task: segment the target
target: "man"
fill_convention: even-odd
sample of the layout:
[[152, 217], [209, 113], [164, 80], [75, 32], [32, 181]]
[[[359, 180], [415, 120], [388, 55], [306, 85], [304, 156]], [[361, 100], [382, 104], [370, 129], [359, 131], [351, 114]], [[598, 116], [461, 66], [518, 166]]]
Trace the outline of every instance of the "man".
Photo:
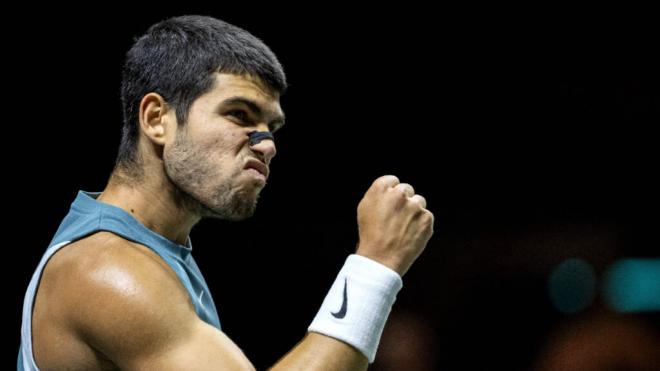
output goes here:
[[[251, 216], [269, 174], [269, 164], [277, 152], [272, 134], [285, 123], [279, 99], [286, 87], [285, 75], [275, 56], [262, 42], [241, 29], [210, 17], [186, 16], [165, 20], [151, 27], [128, 51], [122, 83], [124, 129], [116, 166], [103, 193], [80, 192], [37, 268], [26, 294], [18, 369], [69, 370], [106, 369], [147, 370], [250, 370], [254, 368], [241, 351], [221, 330], [213, 298], [191, 254], [189, 231], [202, 217], [240, 220]], [[375, 181], [358, 205], [359, 247], [347, 260], [304, 339], [275, 365], [273, 370], [364, 370], [373, 359], [382, 330], [405, 273], [424, 248], [432, 233], [433, 216], [425, 207], [425, 199], [394, 176], [383, 176]]]

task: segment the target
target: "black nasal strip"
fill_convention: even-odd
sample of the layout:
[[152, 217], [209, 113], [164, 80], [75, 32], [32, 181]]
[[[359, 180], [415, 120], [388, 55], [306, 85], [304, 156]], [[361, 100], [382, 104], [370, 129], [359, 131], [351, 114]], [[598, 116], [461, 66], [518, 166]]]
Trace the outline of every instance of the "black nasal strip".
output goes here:
[[267, 139], [274, 140], [272, 133], [265, 131], [260, 132], [258, 131], [253, 131], [249, 133], [248, 134], [249, 139], [250, 143], [250, 146], [254, 146], [261, 142], [262, 140]]

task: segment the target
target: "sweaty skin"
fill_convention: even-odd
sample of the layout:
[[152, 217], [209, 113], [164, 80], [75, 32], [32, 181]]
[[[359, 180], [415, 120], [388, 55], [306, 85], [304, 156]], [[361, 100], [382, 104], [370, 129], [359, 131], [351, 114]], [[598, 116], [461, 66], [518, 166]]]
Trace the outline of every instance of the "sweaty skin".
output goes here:
[[[255, 370], [237, 345], [222, 332], [199, 319], [185, 289], [169, 266], [150, 249], [107, 232], [99, 232], [70, 244], [54, 255], [45, 268], [35, 302], [33, 316], [33, 342], [36, 363], [44, 370]], [[240, 220], [252, 215], [260, 192], [267, 183], [270, 163], [276, 153], [274, 140], [265, 139], [250, 145], [249, 132], [274, 132], [283, 124], [283, 116], [278, 97], [256, 78], [217, 72], [214, 86], [192, 103], [186, 125], [178, 124], [174, 110], [159, 94], [149, 93], [142, 98], [139, 112], [140, 134], [138, 149], [144, 176], [136, 182], [127, 182], [126, 174], [115, 172], [98, 200], [122, 208], [148, 228], [172, 241], [184, 244], [193, 226], [204, 217]], [[403, 276], [425, 247], [433, 231], [433, 215], [427, 210], [424, 197], [414, 194], [414, 189], [392, 175], [375, 179], [358, 206], [359, 244], [357, 253], [388, 266]], [[346, 343], [315, 333], [309, 333], [274, 366], [272, 370], [367, 370], [367, 360], [361, 353]]]

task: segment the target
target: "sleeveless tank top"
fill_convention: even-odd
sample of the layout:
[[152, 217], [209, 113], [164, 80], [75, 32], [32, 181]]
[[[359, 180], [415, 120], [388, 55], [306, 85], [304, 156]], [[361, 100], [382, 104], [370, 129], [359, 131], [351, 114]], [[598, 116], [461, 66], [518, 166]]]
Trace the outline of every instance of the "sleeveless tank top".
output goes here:
[[152, 250], [160, 256], [176, 274], [189, 294], [199, 318], [220, 330], [219, 317], [209, 289], [192, 255], [192, 247], [189, 237], [185, 246], [169, 240], [144, 226], [123, 209], [95, 200], [101, 194], [80, 191], [72, 204], [69, 212], [63, 220], [43, 256], [30, 282], [24, 299], [22, 319], [21, 340], [18, 357], [17, 370], [38, 370], [32, 351], [32, 317], [34, 301], [43, 270], [50, 258], [58, 251], [69, 244], [99, 231], [107, 231], [144, 246]]

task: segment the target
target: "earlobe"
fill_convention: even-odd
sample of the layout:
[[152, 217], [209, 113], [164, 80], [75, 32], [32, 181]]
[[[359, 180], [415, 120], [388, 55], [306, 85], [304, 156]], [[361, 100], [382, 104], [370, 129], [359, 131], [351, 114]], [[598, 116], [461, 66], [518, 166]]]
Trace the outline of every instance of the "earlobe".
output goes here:
[[145, 94], [140, 103], [139, 120], [141, 131], [153, 142], [159, 145], [165, 145], [166, 129], [166, 125], [168, 106], [163, 97], [156, 93], [152, 93]]

